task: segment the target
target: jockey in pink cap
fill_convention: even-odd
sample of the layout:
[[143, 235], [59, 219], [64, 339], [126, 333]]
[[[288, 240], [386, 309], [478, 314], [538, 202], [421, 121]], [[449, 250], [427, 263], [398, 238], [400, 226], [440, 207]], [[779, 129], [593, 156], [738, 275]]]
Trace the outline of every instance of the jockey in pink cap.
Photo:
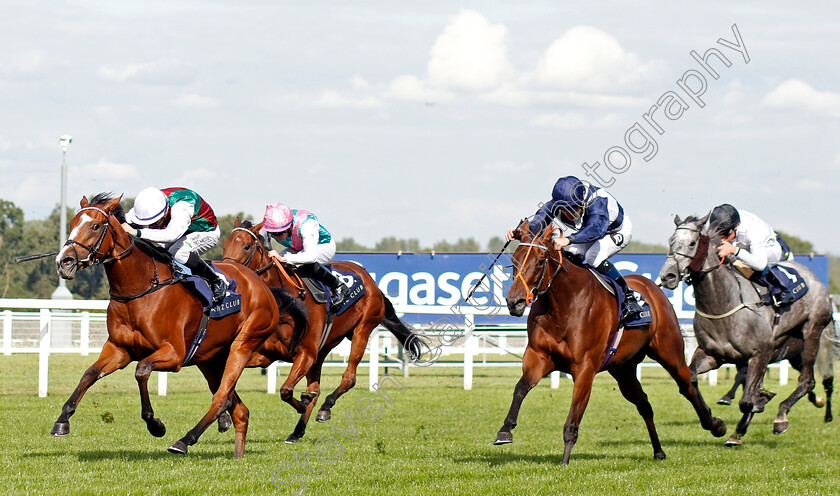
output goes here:
[[[291, 209], [282, 202], [267, 206], [264, 218], [264, 224], [260, 232], [263, 243], [269, 250], [269, 254], [283, 262], [295, 265], [300, 274], [319, 280], [330, 287], [333, 296], [330, 305], [330, 312], [336, 312], [347, 298], [349, 291], [346, 285], [342, 283], [329, 271], [321, 266], [331, 264], [336, 251], [336, 245], [330, 234], [319, 222], [315, 215], [303, 209]], [[286, 248], [279, 254], [270, 247], [270, 237]]]

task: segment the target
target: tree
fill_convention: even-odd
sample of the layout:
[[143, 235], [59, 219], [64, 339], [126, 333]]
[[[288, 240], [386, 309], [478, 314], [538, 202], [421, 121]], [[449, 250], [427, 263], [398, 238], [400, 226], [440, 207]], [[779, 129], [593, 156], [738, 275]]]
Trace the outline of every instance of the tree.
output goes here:
[[374, 251], [379, 252], [396, 252], [400, 251], [405, 252], [420, 252], [421, 250], [419, 240], [415, 238], [407, 239], [398, 239], [395, 237], [386, 237], [375, 244]]
[[347, 238], [344, 238], [336, 243], [337, 251], [344, 252], [364, 252], [371, 251], [370, 248], [365, 246], [358, 243], [351, 237]]
[[814, 252], [813, 245], [812, 243], [804, 240], [796, 236], [776, 230], [777, 234], [787, 243], [794, 254], [809, 254]]

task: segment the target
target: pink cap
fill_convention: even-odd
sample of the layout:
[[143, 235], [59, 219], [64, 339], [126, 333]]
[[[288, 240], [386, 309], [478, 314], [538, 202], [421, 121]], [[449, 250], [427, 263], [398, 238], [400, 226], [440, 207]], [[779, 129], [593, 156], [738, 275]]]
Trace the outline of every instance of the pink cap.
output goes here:
[[283, 203], [277, 203], [272, 205], [267, 206], [264, 218], [264, 223], [263, 230], [270, 232], [281, 232], [290, 228], [293, 220], [291, 209]]

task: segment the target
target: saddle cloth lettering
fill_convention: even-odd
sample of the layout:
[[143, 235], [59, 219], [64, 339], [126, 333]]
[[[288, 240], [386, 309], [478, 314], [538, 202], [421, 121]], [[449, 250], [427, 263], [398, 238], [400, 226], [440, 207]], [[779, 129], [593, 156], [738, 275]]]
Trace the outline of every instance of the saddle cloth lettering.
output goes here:
[[[328, 270], [343, 284], [347, 286], [349, 290], [349, 294], [343, 305], [335, 314], [340, 316], [349, 308], [359, 300], [366, 290], [360, 277], [354, 273], [345, 271], [341, 271], [330, 266], [323, 266]], [[329, 302], [331, 296], [331, 292], [330, 288], [320, 281], [306, 277], [301, 278], [306, 285], [316, 302], [321, 303]]]

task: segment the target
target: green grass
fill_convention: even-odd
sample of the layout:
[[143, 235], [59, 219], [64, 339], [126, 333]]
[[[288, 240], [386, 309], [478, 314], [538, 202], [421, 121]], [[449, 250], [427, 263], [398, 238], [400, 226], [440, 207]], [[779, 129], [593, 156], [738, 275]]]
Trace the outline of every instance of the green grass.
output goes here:
[[[388, 389], [393, 400], [377, 421], [365, 423], [354, 413], [357, 439], [350, 439], [329, 428], [348, 428], [346, 417], [366, 394], [367, 369], [360, 369], [358, 385], [336, 404], [330, 423], [311, 422], [306, 437], [295, 446], [282, 443], [298, 419], [289, 406], [265, 392], [265, 378], [256, 370], [247, 370], [237, 389], [251, 412], [245, 459], [233, 460], [233, 432], [220, 433], [212, 426], [186, 456], [171, 455], [165, 448], [189, 430], [207, 410], [210, 396], [198, 372], [192, 367], [170, 377], [168, 397], [151, 396], [157, 415], [168, 425], [163, 439], [149, 436], [142, 421], [132, 365], [94, 385], [71, 420], [71, 435], [57, 439], [48, 434], [62, 406], [93, 357], [51, 356], [50, 395], [46, 398], [37, 398], [37, 357], [33, 355], [0, 356], [0, 427], [3, 443], [0, 453], [0, 494], [293, 494], [301, 485], [281, 490], [270, 483], [276, 469], [314, 451], [318, 438], [334, 461], [327, 464], [310, 455], [313, 470], [324, 471], [321, 477], [309, 476], [306, 494], [396, 494], [497, 495], [590, 494], [594, 495], [829, 494], [839, 493], [840, 425], [822, 423], [823, 411], [802, 400], [790, 415], [791, 429], [781, 436], [772, 435], [771, 423], [780, 398], [789, 394], [794, 385], [779, 386], [777, 380], [768, 379], [767, 386], [780, 394], [755, 418], [742, 449], [728, 449], [699, 426], [692, 408], [678, 393], [675, 384], [660, 372], [645, 368], [643, 385], [655, 409], [658, 432], [668, 459], [654, 462], [648, 437], [635, 408], [622, 399], [613, 380], [605, 373], [598, 376], [569, 466], [560, 466], [563, 450], [562, 430], [569, 407], [571, 382], [563, 379], [559, 390], [551, 390], [547, 378], [525, 399], [511, 446], [491, 445], [508, 409], [519, 369], [477, 369], [473, 391], [464, 391], [459, 368], [415, 369], [403, 383], [407, 390]], [[740, 416], [736, 406], [711, 405], [714, 413], [723, 417], [731, 431]], [[342, 369], [328, 368], [323, 381], [325, 392], [336, 387]], [[722, 373], [720, 386], [702, 388], [711, 403], [730, 386]], [[290, 467], [276, 477], [280, 482], [303, 470]], [[328, 434], [336, 444], [327, 447]]]

